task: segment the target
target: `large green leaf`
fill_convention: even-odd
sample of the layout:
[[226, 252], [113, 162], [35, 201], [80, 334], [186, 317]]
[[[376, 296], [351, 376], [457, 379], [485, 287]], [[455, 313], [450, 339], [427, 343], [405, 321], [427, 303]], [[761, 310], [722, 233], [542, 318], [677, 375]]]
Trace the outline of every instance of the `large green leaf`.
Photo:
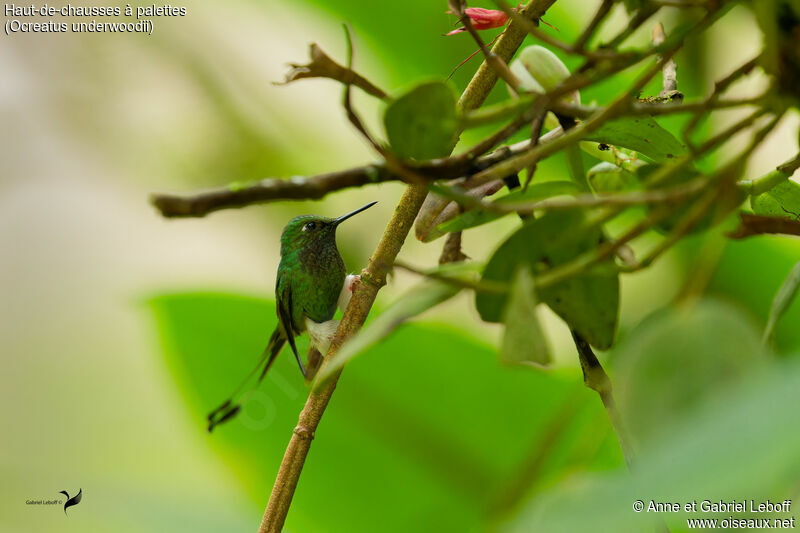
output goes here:
[[[577, 185], [572, 182], [559, 180], [530, 184], [526, 190], [518, 189], [494, 201], [497, 205], [522, 202], [534, 202], [562, 195], [574, 195], [578, 193]], [[475, 209], [465, 212], [447, 222], [440, 225], [439, 230], [446, 232], [452, 232], [461, 231], [491, 222], [507, 215], [502, 213]]]
[[[583, 214], [574, 210], [549, 212], [540, 218], [528, 222], [501, 245], [487, 264], [482, 279], [489, 281], [508, 281], [520, 265], [527, 264], [534, 274], [543, 270], [544, 266], [558, 266], [595, 247], [603, 240], [600, 229], [586, 229]], [[540, 299], [553, 309], [563, 319], [594, 346], [601, 349], [609, 348], [613, 342], [619, 310], [619, 282], [617, 274], [599, 270], [589, 271], [539, 291]], [[481, 317], [486, 321], [497, 322], [502, 319], [502, 311], [506, 305], [507, 295], [499, 294], [477, 293], [476, 304]]]
[[[367, 354], [349, 363], [315, 437], [287, 520], [286, 531], [485, 531], [494, 519], [494, 505], [515, 487], [532, 449], [538, 449], [552, 424], [559, 421], [560, 407], [575, 402], [582, 416], [571, 418], [557, 437], [531, 485], [534, 491], [574, 469], [615, 467], [623, 462], [602, 408], [592, 393], [582, 387], [578, 374], [544, 373], [498, 365], [495, 350], [470, 338], [462, 331], [442, 326], [408, 324]], [[241, 415], [205, 438], [204, 415], [231, 391], [255, 363], [276, 321], [273, 301], [227, 294], [192, 293], [160, 296], [152, 300], [168, 368], [187, 404], [187, 418], [249, 495], [253, 513], [245, 519], [258, 525], [286, 446], [308, 392], [289, 350], [282, 352], [264, 382], [245, 404]], [[498, 438], [513, 433], [514, 439]]]
[[418, 86], [390, 103], [384, 115], [384, 124], [392, 150], [401, 158], [423, 160], [447, 156], [452, 150], [457, 140], [459, 125], [455, 93], [449, 85], [439, 82], [430, 82]]
[[794, 220], [800, 220], [800, 184], [790, 180], [787, 180], [780, 183], [765, 193], [750, 198], [752, 208], [755, 213], [760, 215], [784, 218], [790, 218]]
[[[764, 324], [770, 312], [770, 298], [778, 292], [783, 280], [800, 258], [800, 240], [773, 236], [764, 236], [756, 239], [728, 240], [725, 245], [724, 252], [709, 284], [708, 293], [715, 295], [719, 295], [747, 309]], [[783, 318], [777, 324], [775, 330], [775, 343], [782, 352], [793, 351], [800, 353], [800, 330], [797, 326], [800, 321], [800, 305], [791, 305], [786, 311]], [[697, 257], [705, 251], [699, 242], [695, 243], [689, 242], [678, 250], [686, 266], [695, 264]], [[744, 277], [743, 273], [754, 273]]]
[[585, 139], [601, 143], [623, 147], [640, 153], [658, 163], [662, 163], [687, 153], [686, 147], [673, 135], [661, 126], [651, 117], [642, 116], [640, 117], [627, 117], [615, 119], [604, 124], [597, 130], [589, 134]]
[[800, 261], [793, 268], [781, 286], [773, 300], [763, 337], [764, 343], [771, 343], [773, 339], [774, 333], [778, 322], [790, 307], [800, 287]]
[[664, 432], [669, 430], [672, 421], [681, 418], [715, 392], [738, 382], [765, 362], [755, 324], [738, 310], [728, 304], [712, 300], [700, 302], [689, 310], [668, 308], [654, 313], [637, 326], [615, 352], [615, 362], [618, 404], [626, 417], [628, 428], [640, 443], [652, 442], [664, 437]]
[[[507, 531], [545, 531], [555, 533], [591, 531], [613, 531], [619, 533], [667, 530], [677, 533], [688, 532], [687, 518], [727, 519], [731, 513], [702, 513], [700, 501], [781, 501], [797, 496], [797, 480], [800, 475], [800, 424], [787, 421], [800, 420], [800, 366], [797, 360], [778, 361], [757, 357], [758, 338], [751, 323], [733, 308], [718, 303], [701, 305], [697, 310], [683, 309], [652, 318], [623, 350], [642, 364], [630, 377], [640, 380], [635, 401], [646, 402], [638, 410], [641, 418], [650, 417], [649, 426], [661, 429], [645, 447], [640, 447], [631, 472], [621, 468], [613, 475], [579, 476], [552, 488], [539, 498], [533, 499], [509, 525]], [[633, 512], [632, 505], [641, 499], [646, 509], [650, 501], [679, 503], [680, 512]], [[737, 518], [791, 518], [795, 512], [774, 514], [734, 513]], [[632, 382], [621, 378], [615, 381], [615, 389], [622, 392]], [[686, 513], [684, 503], [698, 502], [696, 511]], [[663, 397], [670, 406], [661, 407]], [[685, 384], [682, 379], [688, 372], [690, 376]], [[735, 361], [725, 360], [729, 353]], [[655, 361], [649, 361], [655, 350]]]
[[538, 303], [535, 292], [534, 281], [528, 265], [523, 265], [515, 276], [507, 306], [504, 313], [504, 320], [505, 328], [500, 353], [500, 360], [507, 363], [531, 363], [541, 365], [548, 365], [551, 360], [549, 349], [543, 329], [539, 321], [536, 308]]
[[[735, 388], [689, 418], [665, 437], [658, 449], [643, 457], [631, 473], [621, 470], [614, 475], [586, 477], [575, 479], [554, 488], [541, 498], [532, 501], [505, 530], [511, 532], [546, 531], [550, 533], [570, 533], [588, 531], [612, 531], [616, 533], [635, 533], [664, 530], [664, 523], [675, 533], [689, 532], [687, 518], [727, 519], [731, 513], [703, 513], [699, 502], [740, 501], [753, 499], [757, 504], [766, 500], [781, 501], [797, 496], [792, 491], [800, 472], [800, 424], [786, 422], [800, 420], [800, 366], [794, 361], [779, 365], [768, 376], [755, 376], [744, 386]], [[641, 499], [646, 507], [651, 502], [677, 502], [682, 510], [673, 513], [633, 512], [632, 504]], [[791, 519], [794, 513], [750, 513], [736, 516], [742, 518], [772, 518]], [[697, 512], [685, 512], [684, 504], [697, 501]]]

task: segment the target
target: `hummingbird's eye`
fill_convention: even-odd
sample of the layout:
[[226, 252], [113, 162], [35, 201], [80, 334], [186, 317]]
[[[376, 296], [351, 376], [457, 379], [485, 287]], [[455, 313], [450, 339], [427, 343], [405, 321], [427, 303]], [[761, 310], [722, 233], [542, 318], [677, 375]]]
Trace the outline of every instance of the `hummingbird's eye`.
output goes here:
[[312, 231], [316, 229], [317, 225], [316, 223], [312, 221], [305, 224], [303, 228], [303, 231]]

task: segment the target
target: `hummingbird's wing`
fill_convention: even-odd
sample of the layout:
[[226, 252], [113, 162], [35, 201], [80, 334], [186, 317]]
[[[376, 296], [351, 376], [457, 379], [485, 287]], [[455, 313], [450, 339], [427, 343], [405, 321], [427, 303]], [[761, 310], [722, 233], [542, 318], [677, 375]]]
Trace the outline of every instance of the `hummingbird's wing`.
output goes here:
[[291, 276], [284, 272], [279, 272], [276, 284], [276, 301], [279, 321], [284, 330], [286, 337], [293, 352], [304, 377], [306, 376], [306, 371], [297, 350], [294, 338], [295, 334], [299, 334], [300, 330], [294, 322], [292, 318], [293, 300], [293, 293], [291, 280]]

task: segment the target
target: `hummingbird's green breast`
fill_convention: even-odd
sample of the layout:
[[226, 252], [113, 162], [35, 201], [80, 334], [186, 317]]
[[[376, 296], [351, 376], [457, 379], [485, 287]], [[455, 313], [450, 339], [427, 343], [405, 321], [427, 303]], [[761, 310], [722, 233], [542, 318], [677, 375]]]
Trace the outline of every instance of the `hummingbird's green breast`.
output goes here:
[[332, 319], [336, 310], [338, 298], [343, 286], [346, 275], [345, 265], [337, 249], [334, 241], [331, 245], [311, 246], [302, 249], [299, 253], [301, 266], [294, 290], [295, 305], [301, 308], [305, 316], [316, 322], [324, 322]]
[[276, 289], [276, 297], [278, 304], [278, 313], [283, 323], [290, 322], [291, 334], [301, 334], [306, 328], [305, 317], [317, 322], [324, 322], [332, 319], [335, 313], [338, 299], [346, 274], [345, 266], [336, 246], [335, 235], [336, 226], [333, 219], [313, 216], [304, 216], [293, 219], [287, 226], [282, 237], [281, 259], [278, 269]]

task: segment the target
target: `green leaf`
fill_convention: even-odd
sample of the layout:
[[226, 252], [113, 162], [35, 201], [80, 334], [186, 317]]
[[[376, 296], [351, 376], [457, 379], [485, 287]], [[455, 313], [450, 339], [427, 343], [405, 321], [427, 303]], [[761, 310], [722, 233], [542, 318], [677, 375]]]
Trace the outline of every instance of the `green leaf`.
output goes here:
[[390, 335], [397, 327], [407, 320], [455, 296], [462, 288], [440, 281], [427, 279], [408, 290], [391, 305], [342, 346], [329, 363], [323, 367], [316, 379], [316, 383], [322, 383], [354, 357], [362, 354]]
[[[499, 205], [504, 204], [522, 202], [534, 202], [562, 195], [574, 195], [578, 193], [578, 187], [572, 182], [560, 180], [530, 184], [527, 190], [518, 189], [492, 202]], [[461, 231], [488, 223], [507, 215], [505, 214], [475, 209], [465, 212], [441, 225], [437, 228], [444, 232], [452, 232]]]
[[536, 307], [538, 303], [536, 297], [533, 277], [528, 266], [524, 264], [517, 272], [504, 314], [505, 328], [500, 353], [500, 360], [506, 363], [532, 363], [540, 365], [548, 365], [551, 361], [550, 352], [543, 329], [538, 319]]
[[639, 184], [634, 174], [614, 164], [606, 162], [601, 162], [591, 168], [587, 173], [587, 179], [592, 190], [597, 193], [605, 193], [627, 191], [635, 190], [639, 188]]
[[570, 177], [578, 186], [582, 191], [588, 193], [590, 190], [587, 178], [580, 148], [575, 145], [571, 145], [564, 148], [564, 152]]
[[778, 322], [788, 309], [795, 297], [800, 287], [800, 262], [798, 262], [787, 277], [775, 297], [771, 307], [767, 324], [763, 337], [763, 342], [767, 344], [772, 342], [775, 328]]
[[[576, 210], [551, 211], [540, 218], [529, 221], [502, 244], [488, 262], [483, 275], [483, 281], [509, 281], [519, 266], [527, 264], [534, 273], [539, 272], [546, 266], [553, 267], [560, 265], [597, 246], [603, 239], [600, 229], [585, 227], [583, 214]], [[600, 349], [606, 349], [612, 345], [619, 311], [619, 284], [618, 275], [606, 269], [597, 268], [537, 292], [544, 302], [592, 345]], [[478, 293], [476, 297], [476, 306], [483, 320], [491, 322], [500, 322], [508, 296], [501, 294]]]
[[765, 193], [750, 198], [752, 208], [755, 213], [760, 215], [784, 218], [790, 218], [794, 220], [800, 220], [800, 184], [789, 180], [780, 183]]
[[451, 151], [457, 141], [459, 123], [455, 94], [449, 85], [439, 82], [430, 82], [418, 86], [389, 104], [384, 116], [384, 123], [389, 142], [394, 153], [400, 158], [423, 160], [447, 156]]
[[652, 117], [643, 116], [641, 117], [626, 117], [613, 120], [606, 123], [597, 130], [589, 134], [585, 139], [595, 142], [628, 148], [646, 156], [656, 162], [662, 163], [687, 153], [686, 147], [673, 135], [657, 123]]

